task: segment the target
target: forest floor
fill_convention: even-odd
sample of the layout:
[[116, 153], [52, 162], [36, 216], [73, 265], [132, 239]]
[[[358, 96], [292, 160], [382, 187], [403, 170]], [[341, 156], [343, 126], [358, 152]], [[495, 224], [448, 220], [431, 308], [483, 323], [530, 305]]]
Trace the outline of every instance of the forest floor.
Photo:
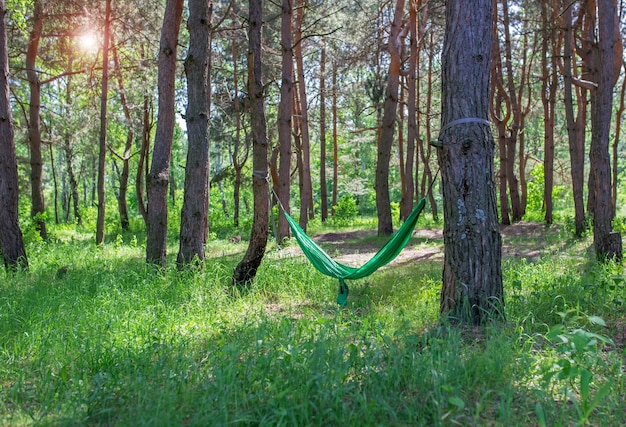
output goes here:
[[[500, 227], [503, 243], [503, 257], [507, 257], [519, 259], [524, 258], [529, 261], [537, 261], [541, 256], [560, 252], [566, 249], [567, 243], [557, 238], [561, 230], [555, 225], [548, 227], [543, 224], [528, 222], [521, 222], [511, 225]], [[314, 235], [313, 239], [336, 260], [347, 265], [358, 266], [362, 265], [376, 253], [384, 243], [384, 239], [377, 238], [375, 230], [354, 230], [339, 232], [327, 232]], [[409, 243], [398, 256], [389, 266], [397, 265], [412, 262], [443, 260], [443, 229], [417, 229]], [[291, 256], [303, 254], [297, 245], [286, 247], [280, 256]], [[540, 247], [537, 242], [545, 242]]]

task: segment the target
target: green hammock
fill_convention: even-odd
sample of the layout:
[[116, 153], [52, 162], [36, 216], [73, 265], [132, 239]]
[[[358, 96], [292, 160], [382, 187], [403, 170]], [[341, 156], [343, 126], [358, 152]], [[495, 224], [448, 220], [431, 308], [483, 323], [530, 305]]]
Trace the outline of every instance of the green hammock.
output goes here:
[[419, 202], [404, 223], [389, 240], [370, 260], [360, 267], [356, 268], [336, 262], [307, 235], [298, 224], [287, 212], [283, 211], [292, 231], [305, 255], [317, 270], [328, 276], [339, 279], [339, 290], [337, 303], [343, 306], [347, 305], [348, 289], [344, 279], [359, 279], [369, 276], [381, 267], [395, 259], [409, 241], [418, 219], [425, 205], [424, 197]]

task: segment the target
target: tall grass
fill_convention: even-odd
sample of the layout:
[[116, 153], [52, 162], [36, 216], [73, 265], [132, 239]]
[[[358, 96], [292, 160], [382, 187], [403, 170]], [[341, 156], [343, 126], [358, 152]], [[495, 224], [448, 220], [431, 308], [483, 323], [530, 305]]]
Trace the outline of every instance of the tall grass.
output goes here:
[[618, 264], [596, 265], [583, 250], [584, 241], [533, 262], [507, 258], [504, 267], [508, 323], [476, 328], [451, 327], [438, 317], [441, 262], [411, 262], [380, 271], [366, 280], [352, 283], [349, 306], [343, 310], [334, 303], [338, 284], [316, 272], [301, 256], [282, 257], [272, 248], [252, 285], [238, 294], [229, 290], [230, 275], [245, 246], [212, 240], [205, 269], [155, 271], [145, 265], [143, 249], [130, 238], [97, 249], [87, 240], [71, 239], [50, 244], [39, 242], [29, 248], [31, 270], [14, 274], [0, 273], [0, 419], [2, 425], [388, 425], [626, 425], [626, 389], [623, 342], [611, 339], [624, 332], [624, 272]]

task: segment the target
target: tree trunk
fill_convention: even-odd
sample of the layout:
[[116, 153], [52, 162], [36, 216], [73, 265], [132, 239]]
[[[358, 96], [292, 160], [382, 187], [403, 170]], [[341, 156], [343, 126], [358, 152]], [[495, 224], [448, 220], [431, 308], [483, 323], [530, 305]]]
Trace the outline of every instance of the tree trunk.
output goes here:
[[[448, 0], [446, 4], [446, 27], [442, 59], [442, 125], [440, 137], [443, 145], [438, 151], [442, 177], [444, 201], [444, 242], [445, 246], [441, 312], [465, 322], [479, 324], [492, 317], [502, 318], [504, 305], [501, 263], [501, 238], [498, 226], [493, 171], [494, 141], [488, 124], [490, 71], [493, 29], [493, 0], [476, 0], [470, 9], [463, 0]], [[471, 122], [453, 122], [462, 119], [471, 119]]]
[[[572, 183], [575, 212], [575, 236], [581, 237], [585, 229], [585, 217], [583, 196], [584, 176], [584, 131], [580, 131], [580, 126], [584, 126], [585, 110], [581, 95], [577, 91], [578, 117], [574, 118], [573, 95], [572, 87], [573, 83], [572, 66], [574, 61], [573, 50], [572, 11], [572, 4], [564, 0], [563, 25], [564, 29], [563, 50], [564, 101], [569, 146]], [[585, 92], [582, 88], [578, 90]]]
[[337, 62], [333, 60], [332, 81], [332, 112], [333, 128], [332, 132], [333, 144], [333, 177], [332, 192], [331, 213], [334, 217], [335, 212], [335, 208], [338, 202], [338, 127], [338, 110], [337, 103], [338, 105], [337, 69]]
[[[73, 204], [74, 217], [78, 226], [83, 226], [82, 219], [79, 207], [80, 201], [79, 197], [78, 184], [74, 170], [73, 160], [74, 158], [74, 153], [72, 149], [72, 138], [71, 131], [67, 128], [64, 138], [64, 150], [67, 170], [69, 181], [71, 197]], [[72, 89], [72, 80], [71, 76], [68, 76], [66, 91], [66, 105], [65, 114], [69, 115], [71, 111], [73, 98]], [[68, 216], [69, 214], [69, 204], [67, 208]]]
[[507, 158], [506, 169], [506, 175], [511, 203], [511, 218], [513, 222], [519, 222], [522, 218], [522, 212], [519, 188], [519, 182], [515, 174], [515, 162], [517, 147], [517, 140], [520, 129], [520, 119], [521, 113], [516, 91], [512, 57], [512, 53], [508, 4], [508, 0], [501, 0], [503, 12], [504, 46], [506, 74], [506, 81], [508, 104], [512, 113], [512, 121], [509, 125], [509, 132], [506, 141]]
[[312, 183], [310, 165], [310, 139], [309, 128], [308, 107], [303, 59], [303, 34], [302, 29], [304, 18], [304, 12], [306, 8], [306, 0], [299, 0], [298, 7], [296, 11], [294, 36], [295, 42], [293, 49], [298, 72], [297, 81], [297, 87], [299, 94], [299, 100], [301, 140], [302, 167], [301, 171], [302, 177], [301, 207], [299, 223], [302, 229], [306, 231], [308, 219], [314, 219], [314, 213]]
[[233, 285], [239, 286], [249, 283], [255, 276], [258, 268], [263, 258], [267, 244], [269, 223], [268, 218], [269, 213], [268, 209], [269, 187], [267, 177], [268, 159], [267, 161], [268, 145], [266, 122], [264, 108], [264, 94], [261, 71], [262, 67], [261, 54], [262, 0], [249, 0], [249, 17], [248, 80], [249, 84], [251, 125], [253, 137], [253, 178], [254, 216], [250, 240], [247, 251], [243, 259], [235, 268], [232, 281]]
[[393, 145], [394, 131], [398, 101], [398, 92], [401, 62], [401, 54], [403, 42], [406, 32], [402, 30], [402, 21], [404, 9], [404, 0], [397, 0], [395, 7], [394, 17], [390, 32], [388, 44], [390, 59], [386, 92], [383, 110], [383, 116], [379, 135], [376, 173], [375, 177], [376, 201], [378, 220], [378, 236], [393, 234], [389, 189], [389, 174], [391, 151]]
[[614, 0], [599, 0], [597, 5], [598, 19], [598, 65], [597, 69], [598, 75], [597, 88], [592, 94], [591, 114], [592, 128], [592, 136], [590, 150], [590, 168], [594, 171], [593, 178], [593, 186], [595, 191], [594, 220], [593, 226], [594, 236], [594, 245], [598, 259], [614, 258], [622, 260], [621, 245], [614, 245], [616, 240], [612, 234], [611, 173], [610, 169], [609, 148], [610, 129], [612, 110], [612, 95], [614, 83], [614, 70], [612, 66], [602, 66], [602, 64], [613, 64], [615, 55], [614, 39], [616, 20], [616, 6]]
[[245, 154], [240, 160], [242, 122], [241, 124], [241, 109], [239, 88], [238, 59], [235, 35], [233, 35], [231, 47], [233, 62], [233, 81], [235, 97], [234, 98], [234, 110], [236, 118], [236, 126], [235, 141], [233, 151], [233, 166], [235, 174], [233, 194], [234, 202], [234, 227], [239, 227], [240, 205], [240, 192], [242, 181], [242, 169], [247, 160], [248, 154], [248, 145], [246, 142], [245, 150]]
[[[626, 106], [625, 100], [626, 92], [626, 78], [624, 78], [621, 85], [619, 106], [616, 114], [615, 127], [615, 135], [613, 139], [612, 150], [612, 160], [611, 164], [612, 168], [612, 218], [614, 219], [616, 215], [617, 203], [618, 170], [618, 149], [620, 141], [622, 116], [623, 116]], [[623, 65], [626, 71], [626, 61]]]
[[106, 198], [105, 189], [105, 164], [107, 148], [107, 112], [108, 90], [109, 47], [110, 37], [111, 15], [111, 0], [106, 0], [106, 7], [104, 32], [103, 55], [102, 82], [101, 89], [100, 122], [98, 169], [97, 187], [98, 209], [96, 227], [96, 245], [101, 245], [104, 243]]
[[[278, 171], [279, 181], [274, 183], [277, 187], [278, 196], [284, 208], [290, 214], [290, 175], [292, 151], [292, 122], [294, 90], [293, 82], [294, 68], [293, 55], [292, 0], [282, 0], [281, 31], [282, 65], [282, 74], [280, 103], [278, 107], [278, 129], [279, 149], [280, 153]], [[279, 215], [278, 228], [278, 238], [280, 242], [290, 235], [290, 229], [284, 215]]]
[[7, 11], [4, 0], [0, 0], [0, 251], [3, 257], [5, 268], [9, 269], [28, 268], [28, 262], [24, 246], [23, 238], [18, 219], [18, 174], [15, 147], [13, 124], [10, 99], [9, 78], [9, 68], [6, 19]]
[[320, 187], [321, 209], [321, 219], [324, 223], [328, 217], [328, 199], [326, 177], [326, 100], [326, 47], [325, 42], [323, 39], [322, 42], [320, 57]]
[[188, 104], [185, 116], [188, 134], [188, 147], [185, 173], [183, 206], [181, 213], [180, 242], [177, 263], [180, 266], [191, 263], [196, 257], [198, 261], [204, 260], [204, 247], [208, 225], [209, 181], [209, 143], [210, 87], [211, 43], [212, 1], [202, 0], [188, 0], [189, 16], [187, 25], [190, 37], [188, 54], [185, 63], [185, 69], [187, 77], [187, 86]]
[[418, 32], [417, 13], [421, 4], [421, 0], [411, 0], [409, 10], [409, 26], [410, 48], [409, 68], [407, 78], [407, 110], [408, 114], [406, 150], [406, 157], [403, 186], [403, 192], [404, 196], [401, 207], [401, 215], [402, 219], [406, 219], [412, 210], [415, 190], [414, 176], [415, 151], [417, 135], [417, 97], [416, 93], [418, 56], [419, 52], [418, 43]]
[[167, 0], [161, 34], [158, 66], [159, 70], [158, 83], [159, 103], [158, 107], [157, 126], [152, 162], [147, 181], [148, 211], [146, 251], [146, 262], [166, 267], [167, 232], [167, 220], [168, 216], [167, 195], [169, 181], [171, 154], [175, 120], [175, 93], [177, 49], [184, 0]]
[[131, 152], [135, 136], [133, 123], [126, 96], [126, 93], [117, 49], [112, 37], [112, 46], [113, 62], [115, 69], [115, 75], [118, 83], [119, 93], [124, 115], [128, 129], [127, 130], [127, 137], [123, 154], [121, 157], [122, 163], [122, 170], [119, 182], [118, 209], [120, 217], [121, 228], [126, 231], [130, 229], [127, 198], [128, 186], [128, 181], [130, 173], [130, 162]]
[[144, 189], [144, 176], [147, 176], [147, 168], [150, 143], [150, 135], [152, 127], [150, 112], [150, 105], [148, 96], [144, 95], [142, 111], [142, 127], [141, 146], [140, 148], [135, 181], [135, 187], [138, 210], [146, 225], [148, 220]]
[[42, 239], [47, 239], [46, 225], [44, 216], [45, 208], [43, 190], [43, 164], [41, 148], [41, 122], [40, 118], [41, 100], [41, 84], [36, 67], [36, 61], [40, 38], [42, 33], [44, 16], [43, 4], [41, 0], [36, 0], [34, 4], [33, 27], [30, 33], [27, 50], [25, 64], [30, 90], [29, 115], [28, 131], [30, 146], [30, 162], [31, 170], [30, 174], [31, 192], [31, 216], [35, 221], [38, 230]]
[[553, 29], [552, 13], [549, 13], [547, 4], [543, 1], [541, 6], [544, 35], [542, 43], [542, 89], [541, 93], [544, 115], [544, 197], [545, 219], [546, 224], [550, 225], [553, 221], [553, 205], [552, 194], [554, 182], [554, 159], [555, 155], [554, 136], [555, 113], [557, 85], [556, 74], [556, 54], [554, 46], [554, 39], [555, 35]]

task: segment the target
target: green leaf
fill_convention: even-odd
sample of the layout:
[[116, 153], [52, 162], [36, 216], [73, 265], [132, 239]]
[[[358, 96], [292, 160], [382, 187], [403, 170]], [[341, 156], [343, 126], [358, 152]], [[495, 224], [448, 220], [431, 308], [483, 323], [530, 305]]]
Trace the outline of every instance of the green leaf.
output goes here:
[[462, 410], [463, 409], [465, 408], [465, 404], [463, 400], [460, 398], [456, 396], [449, 398], [449, 403], [454, 406]]
[[605, 322], [601, 317], [597, 316], [589, 316], [588, 319], [592, 324], [596, 324], [605, 327], [607, 326]]
[[537, 416], [539, 425], [542, 427], [546, 427], [547, 425], [544, 409], [540, 403], [535, 404], [535, 413]]

